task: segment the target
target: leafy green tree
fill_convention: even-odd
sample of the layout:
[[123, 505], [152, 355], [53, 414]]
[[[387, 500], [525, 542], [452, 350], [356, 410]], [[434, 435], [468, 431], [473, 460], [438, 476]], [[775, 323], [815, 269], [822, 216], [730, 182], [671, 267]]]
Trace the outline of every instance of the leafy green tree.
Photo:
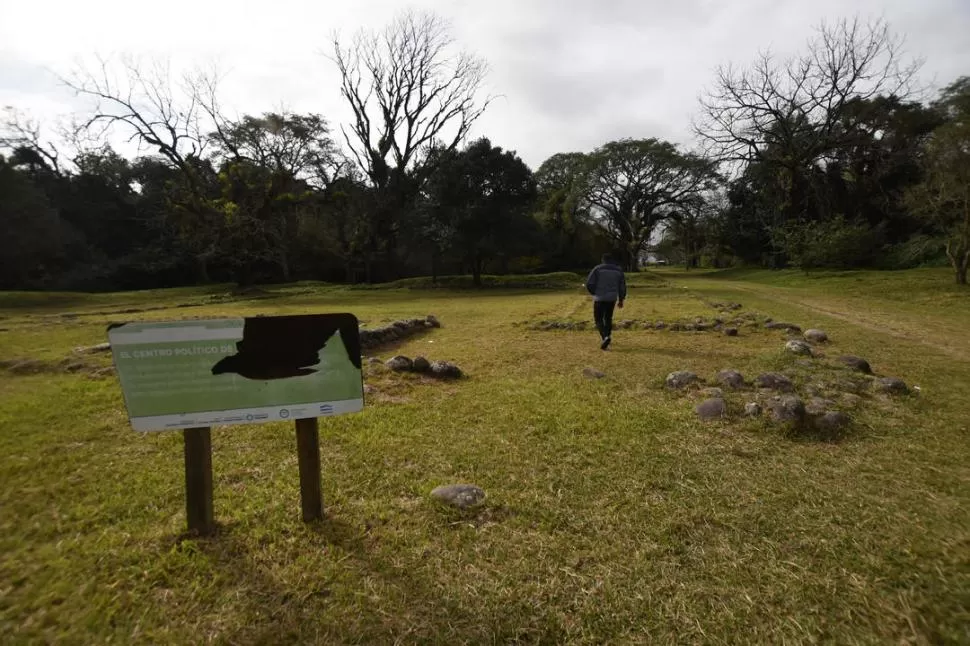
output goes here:
[[487, 263], [496, 258], [508, 258], [516, 253], [530, 234], [534, 221], [528, 216], [536, 196], [535, 180], [530, 169], [515, 153], [492, 145], [488, 139], [481, 137], [461, 152], [440, 151], [441, 158], [437, 160], [437, 169], [428, 182], [426, 209], [431, 229], [443, 237], [437, 243], [445, 244], [460, 255], [471, 269], [474, 285], [481, 285], [481, 276]]
[[657, 224], [673, 211], [698, 198], [704, 191], [711, 190], [716, 184], [717, 179], [710, 162], [693, 154], [680, 152], [673, 144], [652, 138], [641, 140], [628, 139], [606, 143], [589, 156], [589, 168], [584, 180], [583, 197], [588, 204], [591, 217], [601, 224], [622, 254], [626, 267], [630, 270], [637, 270], [639, 254], [644, 251]]
[[945, 251], [953, 269], [956, 282], [963, 285], [967, 284], [967, 273], [970, 262], [970, 77], [962, 77], [944, 89], [934, 106], [947, 121], [934, 131], [921, 157], [926, 179], [908, 193], [908, 202], [912, 209], [932, 222], [945, 236]]
[[5, 234], [4, 244], [0, 246], [0, 288], [42, 287], [48, 285], [53, 277], [62, 271], [66, 262], [66, 250], [72, 231], [62, 223], [47, 197], [30, 179], [28, 175], [16, 168], [0, 156], [0, 220], [0, 224]]

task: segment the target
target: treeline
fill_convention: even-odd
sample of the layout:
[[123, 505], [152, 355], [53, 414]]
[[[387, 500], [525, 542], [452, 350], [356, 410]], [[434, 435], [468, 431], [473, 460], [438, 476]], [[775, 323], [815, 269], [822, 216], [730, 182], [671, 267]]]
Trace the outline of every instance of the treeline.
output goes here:
[[[970, 78], [959, 78], [930, 103], [917, 102], [911, 85], [918, 67], [901, 59], [897, 41], [885, 24], [850, 21], [822, 27], [801, 56], [779, 62], [766, 55], [748, 67], [720, 69], [693, 126], [700, 146], [690, 151], [654, 138], [618, 140], [591, 151], [555, 154], [533, 172], [515, 153], [467, 135], [490, 101], [482, 93], [486, 64], [468, 53], [455, 53], [446, 25], [434, 15], [405, 13], [379, 33], [359, 33], [349, 44], [334, 40], [332, 59], [341, 73], [340, 93], [355, 117], [335, 130], [323, 115], [282, 112], [229, 118], [219, 102], [215, 75], [193, 74], [173, 82], [167, 70], [130, 61], [72, 75], [64, 81], [91, 104], [61, 145], [45, 139], [40, 126], [11, 109], [0, 142], [0, 224], [8, 237], [0, 247], [0, 289], [127, 289], [231, 281], [241, 285], [309, 279], [339, 282], [375, 282], [420, 275], [472, 274], [477, 285], [484, 273], [528, 273], [586, 269], [610, 250], [634, 271], [650, 252], [687, 266], [749, 264], [771, 267], [906, 267], [949, 258], [958, 281], [965, 282], [970, 243]], [[138, 142], [143, 154], [129, 160], [103, 143], [120, 137]]]

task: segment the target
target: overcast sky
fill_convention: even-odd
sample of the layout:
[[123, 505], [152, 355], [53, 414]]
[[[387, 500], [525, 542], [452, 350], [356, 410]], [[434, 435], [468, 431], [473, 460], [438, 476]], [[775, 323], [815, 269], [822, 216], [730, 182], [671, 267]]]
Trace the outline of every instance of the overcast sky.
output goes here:
[[698, 96], [719, 63], [750, 61], [763, 48], [782, 53], [798, 50], [819, 21], [854, 15], [886, 18], [906, 39], [907, 52], [926, 58], [922, 79], [939, 87], [970, 71], [970, 0], [444, 0], [406, 3], [387, 0], [274, 0], [264, 1], [166, 0], [152, 3], [123, 0], [0, 0], [0, 106], [11, 105], [43, 118], [72, 111], [72, 100], [47, 70], [66, 72], [79, 57], [125, 53], [171, 58], [175, 67], [190, 62], [216, 62], [228, 75], [222, 86], [222, 101], [237, 113], [254, 113], [280, 107], [321, 113], [337, 125], [347, 117], [332, 64], [324, 56], [333, 29], [349, 35], [359, 28], [382, 26], [401, 8], [432, 9], [451, 21], [458, 43], [489, 61], [488, 92], [501, 96], [478, 123], [473, 135], [488, 135], [495, 144], [515, 150], [534, 168], [554, 152], [589, 150], [609, 140], [624, 137], [659, 137], [688, 145], [690, 121]]

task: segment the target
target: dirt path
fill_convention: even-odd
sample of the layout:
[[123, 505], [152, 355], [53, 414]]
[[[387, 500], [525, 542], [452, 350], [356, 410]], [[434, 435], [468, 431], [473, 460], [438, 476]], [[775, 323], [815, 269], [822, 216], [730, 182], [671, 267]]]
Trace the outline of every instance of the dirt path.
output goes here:
[[[731, 289], [746, 293], [762, 299], [804, 309], [840, 320], [880, 334], [931, 348], [949, 357], [970, 362], [970, 352], [961, 344], [944, 341], [944, 339], [954, 337], [964, 341], [959, 333], [934, 325], [926, 319], [921, 319], [901, 323], [898, 312], [880, 312], [870, 303], [870, 309], [864, 314], [850, 304], [827, 298], [824, 305], [820, 304], [808, 294], [800, 295], [791, 294], [791, 290], [761, 285], [753, 287], [738, 282], [706, 284], [721, 289]], [[835, 309], [837, 303], [843, 307]]]

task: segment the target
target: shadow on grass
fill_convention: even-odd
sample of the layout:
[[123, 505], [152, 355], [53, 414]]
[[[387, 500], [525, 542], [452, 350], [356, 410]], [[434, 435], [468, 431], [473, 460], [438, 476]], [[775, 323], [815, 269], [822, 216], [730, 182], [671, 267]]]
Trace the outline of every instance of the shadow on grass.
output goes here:
[[[220, 620], [220, 639], [230, 643], [391, 643], [407, 633], [417, 641], [433, 638], [441, 628], [441, 617], [448, 616], [450, 626], [480, 627], [489, 621], [471, 608], [440, 593], [441, 587], [433, 569], [402, 566], [401, 560], [379, 543], [379, 534], [372, 535], [369, 524], [356, 524], [332, 515], [321, 520], [297, 526], [289, 523], [279, 528], [277, 538], [254, 535], [252, 525], [232, 522], [219, 525], [213, 536], [199, 537], [184, 533], [175, 538], [175, 549], [204, 553], [213, 571], [210, 576], [219, 583], [218, 600], [231, 600], [232, 609], [214, 601], [211, 614], [230, 613]], [[505, 509], [485, 506], [477, 510], [443, 514], [443, 527], [468, 524], [478, 526], [507, 516]], [[357, 600], [351, 612], [330, 600], [334, 596]], [[266, 549], [283, 547], [282, 559], [267, 563]], [[378, 598], [373, 591], [382, 590]]]

